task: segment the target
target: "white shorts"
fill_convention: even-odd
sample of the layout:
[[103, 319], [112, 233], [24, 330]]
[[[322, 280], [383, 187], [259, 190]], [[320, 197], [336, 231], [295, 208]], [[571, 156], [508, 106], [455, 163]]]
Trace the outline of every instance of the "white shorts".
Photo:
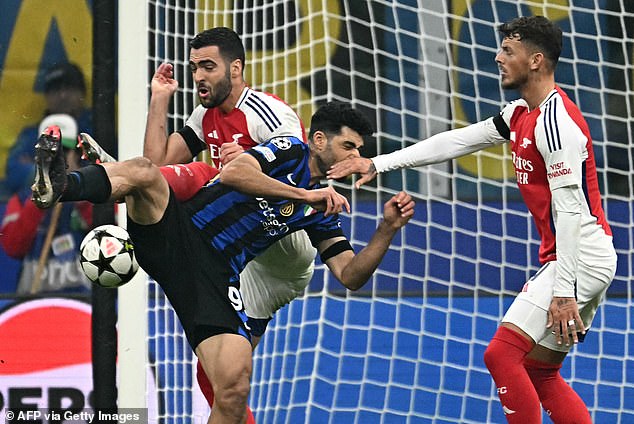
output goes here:
[[312, 277], [314, 269], [314, 261], [317, 251], [312, 245], [305, 231], [297, 231], [283, 238], [271, 246], [264, 252], [249, 263], [240, 275], [240, 288], [245, 305], [247, 316], [251, 318], [271, 318], [277, 310], [297, 297], [303, 295], [305, 289]]
[[[551, 303], [555, 280], [557, 263], [553, 261], [545, 264], [524, 286], [504, 316], [502, 322], [512, 323], [524, 331], [538, 344], [554, 351], [567, 352], [571, 347], [557, 344], [551, 328], [546, 328], [547, 320], [547, 313]], [[616, 258], [612, 267], [608, 262], [606, 267], [590, 267], [578, 262], [577, 272], [576, 295], [580, 315], [587, 330], [590, 326], [598, 308], [615, 274], [616, 268]]]

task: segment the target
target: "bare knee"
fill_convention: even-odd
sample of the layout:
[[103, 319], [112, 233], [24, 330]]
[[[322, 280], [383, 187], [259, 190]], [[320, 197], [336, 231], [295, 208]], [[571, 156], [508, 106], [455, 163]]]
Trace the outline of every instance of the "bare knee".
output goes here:
[[121, 162], [103, 164], [111, 183], [111, 198], [118, 200], [125, 199], [129, 216], [138, 224], [147, 225], [156, 223], [162, 217], [169, 200], [169, 188], [159, 169], [147, 158], [139, 157]]
[[111, 182], [113, 194], [115, 198], [119, 198], [137, 191], [141, 191], [156, 184], [156, 183], [162, 176], [159, 169], [148, 159], [143, 157], [137, 157], [122, 162], [102, 164], [106, 171]]
[[154, 165], [148, 158], [142, 157], [137, 157], [124, 162], [129, 166], [129, 170], [131, 173], [131, 178], [135, 181], [135, 185], [140, 188], [145, 188], [154, 185], [158, 179], [162, 178], [159, 168]]

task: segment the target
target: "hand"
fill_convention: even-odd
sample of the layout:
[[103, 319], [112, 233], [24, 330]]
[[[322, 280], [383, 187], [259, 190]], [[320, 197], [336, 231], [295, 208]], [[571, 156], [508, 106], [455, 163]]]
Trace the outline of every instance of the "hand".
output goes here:
[[151, 85], [151, 89], [152, 95], [164, 94], [170, 97], [175, 93], [178, 88], [178, 81], [173, 79], [173, 65], [169, 63], [161, 63], [152, 78]]
[[376, 170], [372, 161], [367, 158], [360, 157], [356, 158], [352, 158], [344, 160], [334, 164], [327, 172], [327, 178], [337, 180], [346, 177], [355, 173], [362, 174], [355, 184], [355, 188], [359, 189], [361, 185], [373, 180], [377, 174]]
[[562, 339], [566, 346], [570, 345], [570, 333], [574, 343], [578, 343], [578, 332], [585, 334], [585, 326], [579, 314], [578, 307], [575, 298], [553, 297], [548, 312], [547, 328], [553, 327], [552, 331], [556, 338], [558, 344], [562, 344]]
[[224, 166], [234, 159], [240, 154], [244, 152], [243, 148], [240, 144], [233, 142], [223, 143], [220, 147], [220, 163]]
[[394, 229], [399, 229], [405, 225], [410, 220], [414, 213], [414, 207], [415, 203], [409, 194], [403, 191], [401, 191], [385, 203], [384, 208], [384, 222], [389, 225]]
[[323, 211], [325, 216], [342, 212], [344, 208], [349, 214], [351, 210], [347, 199], [335, 191], [332, 187], [328, 186], [328, 187], [312, 190], [305, 190], [306, 194], [304, 198], [304, 202], [312, 206], [319, 211]]

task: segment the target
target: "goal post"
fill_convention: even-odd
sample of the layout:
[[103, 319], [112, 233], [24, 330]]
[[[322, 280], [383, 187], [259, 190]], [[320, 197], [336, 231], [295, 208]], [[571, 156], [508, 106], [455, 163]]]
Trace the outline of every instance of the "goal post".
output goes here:
[[[370, 116], [378, 130], [363, 155], [392, 152], [443, 130], [464, 126], [498, 113], [503, 104], [518, 94], [501, 90], [494, 57], [500, 43], [496, 25], [519, 15], [546, 15], [562, 27], [565, 43], [555, 79], [583, 111], [592, 135], [606, 214], [612, 228], [619, 261], [617, 275], [584, 343], [574, 348], [564, 363], [562, 374], [585, 401], [595, 422], [625, 423], [634, 420], [634, 307], [631, 282], [634, 278], [634, 163], [634, 3], [618, 0], [557, 1], [551, 0], [396, 0], [292, 0], [191, 0], [179, 1], [120, 2], [119, 145], [138, 155], [143, 138], [151, 72], [164, 60], [174, 64], [179, 87], [169, 114], [170, 129], [180, 129], [197, 102], [188, 66], [188, 41], [198, 30], [223, 25], [236, 29], [247, 47], [246, 79], [252, 88], [274, 93], [290, 103], [308, 127], [311, 114], [326, 100], [347, 100]], [[501, 423], [506, 421], [482, 356], [503, 315], [522, 285], [538, 268], [539, 237], [518, 192], [508, 149], [499, 146], [437, 166], [381, 174], [372, 184], [353, 191], [350, 181], [333, 184], [350, 198], [353, 212], [342, 216], [344, 228], [357, 252], [365, 245], [379, 222], [385, 197], [403, 188], [417, 197], [416, 215], [397, 237], [371, 281], [360, 292], [346, 292], [320, 263], [305, 294], [277, 312], [255, 353], [250, 404], [258, 422], [363, 423], [381, 422], [432, 423]], [[120, 353], [121, 385], [130, 384], [126, 405], [157, 400], [157, 421], [176, 422], [187, 417], [205, 423], [207, 410], [195, 383], [194, 360], [174, 314], [156, 283], [142, 280], [121, 289], [119, 309], [120, 346], [133, 346], [135, 358], [128, 351]], [[156, 392], [132, 395], [145, 379], [128, 360], [148, 361]], [[147, 335], [138, 338], [140, 321]]]
[[[142, 155], [146, 111], [148, 106], [147, 43], [147, 26], [148, 4], [143, 1], [126, 1], [118, 3], [118, 26], [119, 30], [118, 57], [118, 159], [123, 160]], [[148, 400], [147, 392], [148, 364], [148, 319], [147, 306], [148, 291], [147, 276], [141, 268], [131, 282], [118, 289], [118, 408], [145, 408], [153, 402]], [[126, 221], [125, 204], [118, 204], [117, 222], [123, 226]]]

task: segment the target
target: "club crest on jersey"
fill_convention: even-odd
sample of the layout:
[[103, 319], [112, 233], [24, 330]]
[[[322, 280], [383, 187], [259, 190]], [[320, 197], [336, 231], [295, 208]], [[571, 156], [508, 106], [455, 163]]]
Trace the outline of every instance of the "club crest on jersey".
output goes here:
[[285, 216], [283, 217], [288, 217], [292, 215], [294, 211], [294, 204], [292, 203], [287, 203], [287, 204], [280, 207], [280, 215]]
[[289, 138], [285, 137], [277, 137], [270, 140], [271, 143], [281, 150], [287, 150], [292, 146], [292, 142]]
[[526, 148], [531, 144], [532, 144], [532, 140], [528, 139], [529, 138], [524, 137], [522, 142], [520, 146], [525, 149]]
[[253, 150], [255, 150], [261, 153], [268, 162], [273, 162], [276, 158], [275, 154], [273, 152], [270, 148], [265, 146], [258, 145], [253, 147]]

